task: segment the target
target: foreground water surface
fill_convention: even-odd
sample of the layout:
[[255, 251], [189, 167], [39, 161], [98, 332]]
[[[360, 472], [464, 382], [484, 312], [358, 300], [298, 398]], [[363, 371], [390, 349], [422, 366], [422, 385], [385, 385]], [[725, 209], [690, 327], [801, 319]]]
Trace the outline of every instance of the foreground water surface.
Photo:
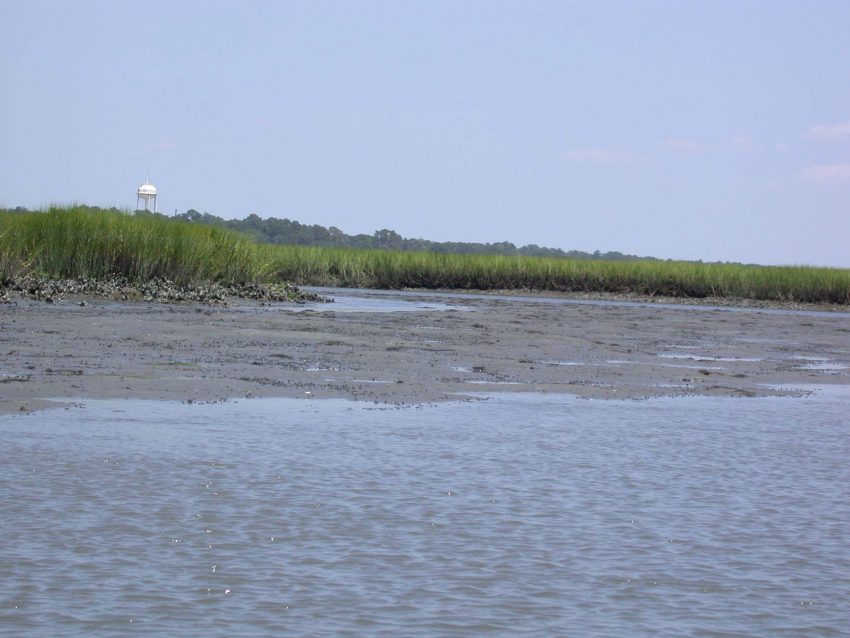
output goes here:
[[674, 399], [643, 401], [589, 401], [550, 395], [507, 395], [489, 400], [402, 409], [336, 400], [255, 399], [211, 405], [92, 400], [72, 409], [0, 418], [0, 635], [429, 636], [515, 635], [612, 636], [847, 636], [850, 613], [849, 393], [833, 389], [800, 399]]

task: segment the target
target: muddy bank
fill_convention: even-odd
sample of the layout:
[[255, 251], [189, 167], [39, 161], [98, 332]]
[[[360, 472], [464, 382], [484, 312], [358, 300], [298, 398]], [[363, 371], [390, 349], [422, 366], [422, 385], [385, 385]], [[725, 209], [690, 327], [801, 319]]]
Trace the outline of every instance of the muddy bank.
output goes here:
[[551, 298], [512, 300], [456, 296], [447, 298], [425, 293], [404, 296], [369, 293], [370, 298], [424, 304], [407, 312], [381, 312], [379, 308], [349, 312], [343, 304], [299, 306], [244, 301], [228, 308], [197, 304], [153, 304], [86, 297], [84, 307], [73, 294], [53, 303], [23, 299], [0, 306], [0, 412], [26, 411], [49, 405], [49, 399], [132, 398], [202, 401], [261, 396], [336, 397], [396, 403], [420, 403], [450, 399], [477, 392], [563, 392], [594, 399], [692, 395], [757, 396], [794, 393], [807, 384], [850, 384], [850, 313], [823, 315], [735, 310], [553, 303]]
[[313, 293], [305, 292], [290, 284], [260, 284], [256, 283], [236, 284], [221, 284], [213, 282], [198, 284], [180, 285], [168, 279], [156, 278], [140, 282], [132, 282], [123, 277], [66, 279], [60, 280], [27, 275], [12, 278], [7, 281], [0, 280], [0, 304], [9, 304], [21, 300], [36, 300], [48, 303], [61, 302], [69, 298], [81, 305], [86, 305], [88, 297], [120, 301], [137, 301], [165, 303], [195, 302], [210, 305], [230, 305], [235, 301], [245, 300], [275, 302], [323, 301], [323, 298]]
[[[494, 296], [553, 298], [588, 301], [617, 302], [685, 306], [704, 306], [734, 308], [749, 308], [793, 310], [844, 313], [850, 313], [850, 304], [818, 303], [711, 296], [705, 297], [677, 297], [661, 295], [649, 295], [627, 292], [562, 292], [527, 289], [515, 290], [470, 290], [465, 292], [472, 294]], [[454, 294], [459, 291], [446, 289], [433, 292]], [[409, 292], [417, 292], [414, 288]]]

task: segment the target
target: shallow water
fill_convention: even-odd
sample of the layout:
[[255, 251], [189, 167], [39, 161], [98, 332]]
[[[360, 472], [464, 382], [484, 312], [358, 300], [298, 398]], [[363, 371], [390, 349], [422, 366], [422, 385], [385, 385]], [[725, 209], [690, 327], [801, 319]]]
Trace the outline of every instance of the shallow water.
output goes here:
[[[423, 297], [443, 300], [447, 302], [461, 302], [465, 300], [483, 300], [507, 303], [535, 303], [551, 305], [579, 305], [587, 306], [647, 308], [691, 312], [708, 312], [755, 313], [773, 315], [787, 315], [845, 319], [850, 321], [850, 313], [842, 310], [831, 311], [749, 306], [722, 306], [694, 303], [669, 303], [621, 300], [585, 299], [540, 295], [529, 296], [525, 295], [487, 293], [451, 292], [424, 290], [393, 290], [315, 287], [306, 286], [304, 290], [326, 296], [344, 304], [350, 303], [357, 305], [371, 299], [376, 301], [378, 297], [403, 300], [407, 299], [408, 306]], [[384, 310], [391, 311], [403, 309], [385, 305]], [[381, 306], [374, 306], [374, 311], [382, 311]]]
[[260, 307], [254, 306], [247, 306], [243, 308], [250, 312], [277, 312], [281, 311], [294, 312], [375, 313], [375, 312], [386, 313], [428, 311], [466, 311], [472, 309], [465, 305], [434, 302], [427, 302], [420, 299], [405, 299], [390, 295], [390, 299], [382, 299], [370, 294], [354, 295], [348, 290], [348, 294], [325, 295], [333, 299], [332, 303], [321, 302], [291, 303], [283, 303]]
[[0, 635], [429, 636], [846, 636], [850, 614], [850, 468], [850, 393], [830, 389], [802, 399], [738, 399], [696, 398], [637, 401], [590, 401], [555, 395], [506, 395], [485, 401], [402, 409], [336, 400], [257, 399], [211, 405], [97, 400], [69, 409], [0, 418]]

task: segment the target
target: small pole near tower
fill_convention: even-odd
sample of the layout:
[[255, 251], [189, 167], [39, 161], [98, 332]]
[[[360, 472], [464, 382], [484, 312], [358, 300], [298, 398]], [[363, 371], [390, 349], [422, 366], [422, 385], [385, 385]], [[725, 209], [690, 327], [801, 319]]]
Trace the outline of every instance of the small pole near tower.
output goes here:
[[157, 190], [155, 186], [150, 183], [148, 177], [146, 176], [145, 182], [139, 186], [137, 193], [137, 211], [139, 208], [139, 201], [143, 199], [145, 204], [144, 209], [146, 211], [150, 210], [149, 206], [152, 199], [153, 204], [153, 212], [157, 213], [157, 205], [156, 201], [157, 197]]

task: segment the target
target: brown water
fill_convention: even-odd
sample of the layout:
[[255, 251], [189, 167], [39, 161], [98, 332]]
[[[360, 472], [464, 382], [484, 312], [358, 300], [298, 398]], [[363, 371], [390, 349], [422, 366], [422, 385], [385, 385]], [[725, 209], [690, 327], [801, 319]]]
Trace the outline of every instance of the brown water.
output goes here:
[[850, 491], [850, 394], [832, 389], [801, 399], [675, 399], [643, 401], [589, 401], [553, 395], [507, 395], [485, 401], [403, 409], [334, 400], [251, 400], [211, 405], [95, 400], [77, 408], [0, 418], [0, 635], [349, 636], [846, 636], [850, 617]]

